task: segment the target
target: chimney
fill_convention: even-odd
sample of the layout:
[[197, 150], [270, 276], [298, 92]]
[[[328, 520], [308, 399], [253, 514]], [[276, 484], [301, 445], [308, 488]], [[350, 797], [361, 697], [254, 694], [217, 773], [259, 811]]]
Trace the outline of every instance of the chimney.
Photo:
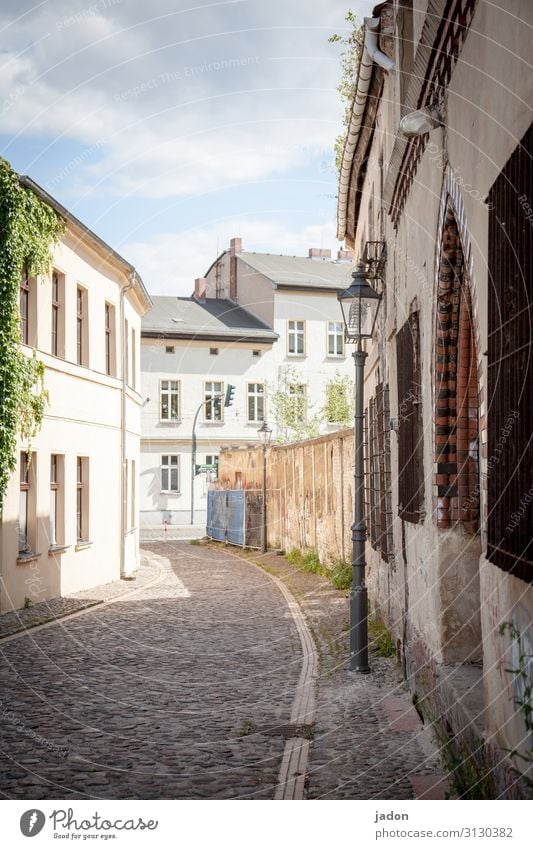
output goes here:
[[352, 251], [345, 249], [339, 249], [337, 253], [337, 259], [340, 261], [352, 261], [354, 257]]
[[195, 283], [194, 296], [197, 301], [205, 301], [206, 297], [206, 277], [195, 278]]
[[230, 255], [233, 256], [242, 252], [242, 239], [239, 237], [235, 237], [230, 240]]
[[324, 248], [309, 248], [308, 254], [309, 258], [331, 258], [331, 250]]

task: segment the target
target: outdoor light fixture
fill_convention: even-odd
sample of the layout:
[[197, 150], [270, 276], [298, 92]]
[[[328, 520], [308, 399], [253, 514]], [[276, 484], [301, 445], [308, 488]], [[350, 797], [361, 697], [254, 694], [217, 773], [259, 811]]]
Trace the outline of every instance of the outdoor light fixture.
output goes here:
[[426, 134], [444, 123], [443, 109], [441, 105], [429, 105], [424, 108], [412, 112], [404, 116], [401, 120], [399, 125], [399, 129], [402, 134], [408, 138], [421, 136]]
[[339, 294], [338, 298], [341, 307], [345, 328], [345, 341], [350, 342], [359, 342], [363, 339], [372, 337], [382, 295], [374, 290], [368, 281], [362, 261], [360, 261], [357, 270], [352, 273], [352, 283], [349, 288]]
[[265, 420], [258, 430], [259, 437], [262, 447], [263, 473], [262, 511], [261, 553], [266, 553], [267, 549], [267, 535], [266, 512], [266, 458], [267, 448], [270, 442], [272, 434], [272, 429], [269, 428], [267, 423]]
[[350, 670], [359, 673], [370, 673], [368, 661], [368, 601], [365, 577], [365, 549], [367, 534], [364, 513], [364, 455], [363, 434], [364, 412], [364, 368], [367, 352], [362, 349], [362, 340], [371, 338], [373, 333], [382, 296], [370, 284], [362, 261], [360, 261], [357, 270], [352, 273], [352, 285], [338, 295], [344, 321], [346, 342], [356, 342], [356, 348], [353, 354], [355, 365], [355, 430], [354, 521], [352, 527], [352, 583], [350, 594]]
[[270, 442], [272, 433], [272, 430], [268, 426], [265, 420], [258, 430], [258, 434], [262, 445], [266, 448]]

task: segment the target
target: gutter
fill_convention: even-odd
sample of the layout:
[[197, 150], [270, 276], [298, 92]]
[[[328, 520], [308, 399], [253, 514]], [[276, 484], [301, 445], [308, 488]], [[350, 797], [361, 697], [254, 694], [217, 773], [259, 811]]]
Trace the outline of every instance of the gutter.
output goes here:
[[350, 180], [355, 152], [363, 124], [363, 120], [374, 62], [388, 72], [395, 69], [395, 62], [378, 49], [378, 36], [380, 24], [380, 17], [374, 18], [364, 18], [364, 44], [359, 63], [356, 89], [352, 106], [350, 123], [343, 152], [339, 182], [339, 189], [337, 211], [337, 237], [339, 241], [343, 241], [346, 233], [348, 198], [350, 185]]
[[121, 539], [120, 562], [120, 579], [126, 578], [125, 564], [126, 560], [126, 530], [127, 508], [127, 492], [125, 483], [126, 457], [126, 404], [127, 372], [126, 349], [127, 351], [125, 308], [125, 301], [126, 293], [134, 287], [136, 275], [135, 269], [133, 269], [130, 276], [130, 282], [121, 289], [120, 296], [121, 348], [121, 369], [122, 373], [121, 394], [121, 470], [120, 481], [121, 503]]

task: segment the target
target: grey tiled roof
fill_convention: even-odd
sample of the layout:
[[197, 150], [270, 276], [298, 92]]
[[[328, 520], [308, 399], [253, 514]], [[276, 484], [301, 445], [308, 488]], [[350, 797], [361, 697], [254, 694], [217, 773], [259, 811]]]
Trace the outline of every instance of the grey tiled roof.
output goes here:
[[244, 251], [238, 255], [241, 260], [268, 278], [277, 285], [341, 290], [347, 288], [351, 282], [351, 274], [354, 269], [353, 263], [345, 261], [341, 262], [323, 258], [312, 258], [248, 252]]
[[146, 314], [142, 321], [142, 335], [152, 337], [160, 334], [169, 338], [228, 339], [246, 339], [273, 342], [279, 337], [272, 329], [244, 309], [225, 299], [207, 299], [202, 303], [193, 299], [167, 296], [153, 296], [153, 308]]

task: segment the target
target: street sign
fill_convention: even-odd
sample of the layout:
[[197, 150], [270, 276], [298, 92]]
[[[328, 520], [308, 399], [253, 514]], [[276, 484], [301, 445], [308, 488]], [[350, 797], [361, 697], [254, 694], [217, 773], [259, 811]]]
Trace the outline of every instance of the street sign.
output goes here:
[[214, 464], [202, 464], [195, 466], [195, 474], [197, 475], [203, 473], [217, 470], [217, 466]]

